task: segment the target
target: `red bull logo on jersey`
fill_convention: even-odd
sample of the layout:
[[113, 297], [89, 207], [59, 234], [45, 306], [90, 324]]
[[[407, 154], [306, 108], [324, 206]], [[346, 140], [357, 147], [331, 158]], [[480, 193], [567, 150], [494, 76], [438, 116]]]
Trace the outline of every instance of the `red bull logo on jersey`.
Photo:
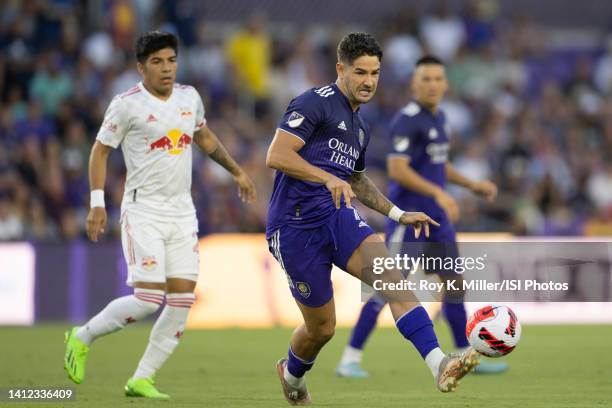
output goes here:
[[168, 132], [168, 134], [161, 137], [153, 142], [149, 144], [150, 149], [149, 152], [156, 150], [166, 151], [168, 154], [175, 155], [181, 154], [185, 150], [191, 145], [192, 141], [192, 137], [184, 133], [178, 129], [173, 129]]
[[157, 266], [157, 262], [154, 256], [147, 256], [142, 259], [142, 267], [147, 270], [151, 270], [155, 268]]

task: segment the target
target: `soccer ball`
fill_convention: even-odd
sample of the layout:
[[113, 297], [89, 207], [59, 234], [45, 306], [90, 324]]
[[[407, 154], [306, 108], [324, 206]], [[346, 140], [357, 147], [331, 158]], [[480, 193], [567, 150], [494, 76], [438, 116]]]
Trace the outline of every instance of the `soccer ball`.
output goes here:
[[480, 353], [489, 357], [500, 357], [508, 354], [513, 351], [520, 339], [521, 335], [521, 326], [514, 312], [506, 306], [500, 305], [488, 305], [477, 310], [468, 320], [466, 328], [466, 335], [472, 347]]

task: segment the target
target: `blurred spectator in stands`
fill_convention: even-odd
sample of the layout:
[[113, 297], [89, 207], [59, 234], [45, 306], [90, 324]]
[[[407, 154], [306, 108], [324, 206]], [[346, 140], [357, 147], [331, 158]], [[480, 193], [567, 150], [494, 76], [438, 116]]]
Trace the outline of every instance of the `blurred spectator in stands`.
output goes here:
[[499, 13], [499, 5], [497, 0], [470, 0], [467, 5], [467, 10], [465, 18], [466, 34], [466, 44], [469, 49], [474, 50], [478, 49], [483, 46], [488, 46], [493, 42], [496, 36], [496, 23]]
[[427, 52], [437, 56], [444, 61], [449, 62], [455, 57], [460, 48], [464, 45], [466, 38], [466, 31], [464, 23], [457, 15], [453, 14], [447, 1], [440, 1], [432, 14], [426, 15], [422, 18], [420, 28], [420, 34], [422, 38]]
[[40, 199], [33, 199], [30, 205], [28, 215], [28, 221], [25, 227], [25, 231], [24, 238], [33, 241], [53, 241], [61, 237], [54, 222], [48, 218], [43, 205]]
[[0, 241], [5, 240], [17, 240], [23, 238], [24, 229], [22, 220], [17, 215], [13, 204], [9, 197], [3, 194], [0, 194]]
[[204, 89], [199, 90], [205, 94], [210, 96], [210, 100], [215, 102], [211, 106], [203, 95], [205, 105], [208, 110], [207, 115], [213, 110], [218, 109], [216, 105], [230, 96], [228, 64], [224, 52], [221, 34], [205, 23], [198, 24], [197, 30], [196, 43], [190, 49], [184, 50], [185, 60], [185, 67], [188, 76], [194, 79], [196, 83], [203, 85]]
[[381, 79], [386, 82], [390, 79], [395, 82], [400, 81], [407, 81], [412, 73], [415, 63], [423, 54], [423, 50], [418, 38], [418, 16], [415, 8], [406, 7], [398, 12], [398, 15], [393, 17], [388, 33], [388, 37], [383, 47], [384, 51], [385, 65], [392, 75], [386, 79]]
[[594, 82], [601, 93], [607, 95], [612, 95], [612, 32], [606, 38], [605, 42], [606, 48], [606, 53], [601, 56], [594, 69]]
[[133, 2], [129, 0], [111, 0], [108, 2], [109, 6], [110, 27], [114, 44], [119, 48], [123, 50], [127, 53], [132, 53], [135, 37], [138, 27], [136, 27], [136, 17]]
[[605, 213], [612, 213], [612, 152], [608, 152], [604, 160], [599, 169], [591, 174], [587, 182], [587, 190], [589, 198], [597, 209]]
[[30, 96], [36, 101], [41, 103], [44, 113], [48, 115], [56, 115], [59, 104], [71, 95], [73, 88], [73, 83], [68, 70], [62, 68], [61, 63], [61, 56], [54, 52], [48, 52], [41, 55], [37, 63], [37, 68], [30, 84]]
[[63, 238], [68, 241], [72, 241], [81, 238], [85, 235], [82, 233], [83, 229], [80, 219], [85, 219], [82, 218], [82, 214], [78, 214], [75, 209], [70, 207], [65, 209], [62, 213], [60, 221], [60, 227]]
[[266, 20], [262, 14], [252, 14], [245, 28], [236, 33], [229, 41], [227, 45], [228, 60], [235, 76], [239, 99], [250, 97], [254, 98], [254, 115], [259, 118], [268, 113], [269, 81], [269, 74], [271, 58], [271, 40], [266, 30]]
[[[169, 29], [181, 38], [179, 81], [196, 86], [203, 97], [209, 123], [253, 177], [262, 195], [255, 205], [246, 207], [238, 201], [226, 178], [218, 176], [214, 163], [195, 153], [193, 195], [201, 219], [200, 235], [222, 231], [263, 231], [273, 172], [264, 166], [265, 151], [281, 113], [290, 99], [309, 87], [323, 85], [335, 80], [336, 41], [353, 27], [321, 22], [292, 27], [254, 15], [245, 23], [206, 19], [209, 3], [192, 0], [112, 0], [89, 2], [70, 0], [4, 0], [0, 9], [0, 209], [1, 239], [55, 240], [81, 238], [88, 202], [87, 163], [90, 148], [110, 99], [139, 81], [132, 56], [134, 35], [145, 29]], [[612, 234], [612, 163], [612, 34], [600, 38], [601, 27], [585, 27], [593, 34], [567, 46], [568, 33], [561, 26], [553, 30], [537, 22], [533, 14], [519, 10], [503, 16], [500, 0], [470, 0], [464, 10], [450, 10], [457, 2], [442, 1], [424, 15], [421, 4], [396, 10], [387, 18], [360, 29], [373, 31], [386, 49], [379, 89], [373, 101], [361, 108], [373, 135], [368, 151], [368, 173], [383, 191], [385, 187], [386, 129], [393, 113], [410, 99], [408, 83], [415, 58], [427, 51], [445, 58], [452, 88], [443, 104], [452, 130], [452, 157], [456, 165], [476, 176], [489, 173], [499, 183], [500, 194], [495, 204], [485, 206], [470, 197], [461, 202], [464, 213], [458, 230], [508, 231], [520, 234]], [[106, 190], [109, 221], [108, 238], [117, 239], [125, 168], [120, 148], [110, 154]], [[385, 219], [372, 211], [363, 210], [370, 224], [380, 229]]]
[[107, 32], [101, 31], [91, 33], [85, 40], [83, 44], [83, 53], [85, 56], [93, 65], [97, 70], [102, 71], [116, 64], [115, 55], [116, 57], [115, 49], [111, 35]]

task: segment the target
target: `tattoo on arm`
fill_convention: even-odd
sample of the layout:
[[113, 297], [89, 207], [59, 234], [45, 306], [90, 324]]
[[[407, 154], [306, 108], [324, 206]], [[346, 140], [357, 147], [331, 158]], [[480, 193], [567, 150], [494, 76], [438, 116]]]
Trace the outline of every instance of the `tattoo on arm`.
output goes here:
[[386, 216], [387, 216], [393, 205], [385, 195], [383, 195], [370, 179], [363, 173], [358, 172], [353, 173], [349, 179], [350, 184], [359, 201], [368, 207]]
[[233, 175], [238, 175], [240, 171], [240, 167], [229, 154], [223, 145], [219, 142], [216, 148], [213, 152], [209, 153], [208, 156], [223, 167], [229, 172]]

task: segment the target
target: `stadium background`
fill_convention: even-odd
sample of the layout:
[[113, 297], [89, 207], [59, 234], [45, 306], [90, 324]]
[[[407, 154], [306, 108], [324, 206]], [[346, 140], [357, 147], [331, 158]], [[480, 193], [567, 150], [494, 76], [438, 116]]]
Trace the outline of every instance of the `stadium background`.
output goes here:
[[[409, 100], [408, 80], [415, 60], [426, 51], [444, 58], [452, 88], [443, 104], [452, 127], [452, 161], [461, 172], [476, 179], [490, 178], [500, 186], [500, 197], [490, 206], [459, 190], [452, 190], [463, 210], [458, 231], [537, 237], [544, 240], [559, 236], [609, 240], [612, 229], [612, 3], [606, 1], [498, 0], [449, 1], [347, 0], [322, 1], [242, 0], [3, 0], [0, 7], [0, 321], [0, 335], [13, 351], [7, 365], [19, 369], [0, 374], [0, 385], [68, 384], [59, 368], [61, 331], [69, 320], [79, 324], [114, 297], [125, 294], [125, 266], [119, 242], [118, 215], [125, 169], [119, 150], [110, 157], [106, 189], [110, 231], [99, 245], [87, 243], [84, 231], [89, 195], [87, 168], [89, 151], [109, 100], [139, 80], [132, 48], [137, 33], [156, 28], [174, 32], [181, 40], [178, 81], [194, 85], [203, 96], [208, 124], [254, 179], [260, 196], [253, 206], [240, 203], [232, 181], [220, 167], [199, 153], [194, 154], [194, 197], [200, 224], [202, 266], [197, 305], [189, 321], [192, 327], [258, 327], [291, 326], [298, 317], [280, 270], [268, 253], [262, 235], [274, 172], [265, 167], [264, 158], [278, 119], [291, 98], [308, 88], [334, 81], [335, 45], [348, 31], [361, 30], [374, 33], [385, 51], [382, 77], [376, 97], [361, 109], [374, 131], [367, 164], [369, 176], [384, 188], [385, 127], [395, 111]], [[523, 369], [506, 380], [512, 389], [522, 389], [527, 406], [547, 406], [536, 395], [565, 387], [565, 392], [550, 401], [551, 406], [605, 406], [601, 384], [594, 377], [609, 354], [603, 347], [612, 336], [608, 326], [532, 326], [513, 363]], [[246, 339], [261, 357], [285, 348], [287, 329], [243, 330], [194, 331], [186, 339], [177, 360], [188, 367], [201, 342], [218, 348]], [[555, 304], [528, 307], [520, 318], [526, 323], [611, 323], [610, 304]], [[524, 361], [546, 360], [580, 347], [583, 330], [588, 330], [592, 348], [603, 360], [583, 360], [581, 381], [548, 383], [546, 375]], [[142, 350], [149, 323], [105, 341], [91, 364], [103, 365], [122, 343], [136, 358]], [[359, 309], [359, 284], [335, 272], [339, 323], [350, 325]], [[218, 396], [241, 394], [212, 381], [213, 406], [274, 406], [267, 400], [250, 399], [247, 386], [237, 400]], [[372, 359], [378, 363], [404, 346], [390, 328], [376, 335]], [[340, 331], [320, 365], [331, 374], [347, 331]], [[389, 406], [406, 402], [366, 390], [356, 403], [387, 401]], [[206, 351], [207, 370], [232, 378], [213, 351]], [[102, 372], [120, 385], [127, 368], [105, 366]], [[383, 217], [361, 207], [360, 212], [376, 230], [382, 230]], [[110, 405], [100, 388], [85, 389], [91, 393], [89, 404]], [[536, 389], [518, 379], [522, 374], [541, 379]], [[551, 350], [542, 348], [535, 333], [550, 344], [563, 337]], [[444, 402], [445, 406], [465, 406], [467, 399]], [[171, 362], [167, 370], [181, 376], [181, 367]], [[324, 400], [335, 401], [330, 390], [318, 392]], [[49, 339], [48, 346], [38, 346], [34, 338]], [[490, 396], [495, 380], [484, 379]], [[36, 375], [26, 367], [39, 362]], [[228, 358], [251, 358], [245, 352]], [[350, 389], [337, 381], [335, 389]], [[270, 390], [272, 402], [281, 396]], [[278, 345], [270, 352], [262, 345]], [[11, 326], [28, 325], [32, 331]]]

